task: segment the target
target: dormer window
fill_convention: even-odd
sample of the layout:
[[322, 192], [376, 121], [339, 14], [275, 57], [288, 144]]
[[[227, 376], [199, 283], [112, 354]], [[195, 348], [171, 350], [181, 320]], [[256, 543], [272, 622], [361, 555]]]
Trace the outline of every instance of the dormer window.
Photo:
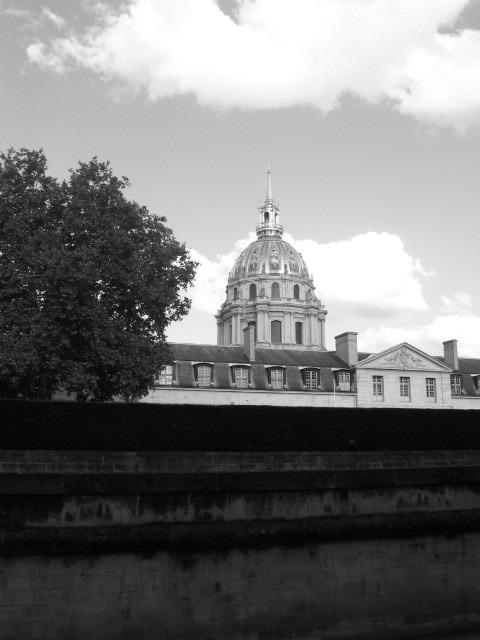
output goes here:
[[194, 366], [195, 380], [199, 387], [210, 387], [212, 383], [213, 377], [213, 365], [208, 363], [200, 363], [195, 365]]
[[304, 369], [302, 372], [303, 381], [304, 385], [307, 390], [318, 390], [319, 386], [319, 373], [317, 369]]
[[271, 367], [267, 370], [268, 380], [273, 389], [284, 389], [284, 368]]
[[161, 367], [160, 371], [157, 378], [155, 380], [155, 384], [163, 386], [170, 386], [173, 384], [174, 372], [174, 367], [171, 365], [166, 365]]
[[351, 379], [350, 372], [346, 371], [339, 371], [337, 374], [337, 384], [339, 391], [343, 391], [350, 392], [351, 388]]
[[454, 395], [461, 395], [462, 391], [461, 376], [457, 374], [454, 374], [450, 376], [451, 386], [451, 394]]
[[241, 366], [231, 366], [232, 379], [237, 388], [248, 388], [249, 384], [249, 378], [250, 372], [249, 367]]

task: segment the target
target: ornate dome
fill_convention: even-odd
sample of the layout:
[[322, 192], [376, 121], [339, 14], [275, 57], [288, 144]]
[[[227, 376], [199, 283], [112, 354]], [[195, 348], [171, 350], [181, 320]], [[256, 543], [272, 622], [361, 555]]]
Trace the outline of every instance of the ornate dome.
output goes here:
[[307, 268], [302, 256], [296, 249], [278, 235], [272, 236], [266, 235], [260, 237], [249, 245], [237, 258], [230, 274], [229, 282], [240, 278], [251, 277], [264, 274], [277, 275], [285, 274], [296, 275], [301, 278], [309, 278]]
[[297, 250], [282, 238], [283, 228], [279, 221], [279, 208], [272, 196], [270, 170], [268, 168], [266, 200], [259, 207], [260, 218], [256, 228], [257, 238], [238, 256], [229, 275], [226, 291], [226, 299], [217, 313], [217, 342], [221, 345], [238, 345], [244, 342], [243, 332], [248, 328], [255, 327], [255, 345], [265, 348], [325, 349], [324, 327], [327, 311], [315, 295], [315, 288], [302, 256]]

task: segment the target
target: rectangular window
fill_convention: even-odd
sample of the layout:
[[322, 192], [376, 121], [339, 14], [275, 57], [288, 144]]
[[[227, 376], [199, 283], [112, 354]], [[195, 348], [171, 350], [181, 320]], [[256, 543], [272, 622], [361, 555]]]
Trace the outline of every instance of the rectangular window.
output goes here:
[[209, 365], [197, 365], [197, 382], [200, 387], [210, 387], [212, 379], [212, 367]]
[[410, 401], [410, 378], [408, 377], [400, 377], [400, 399], [403, 401]]
[[304, 382], [306, 389], [311, 390], [318, 390], [318, 371], [314, 370], [305, 370], [304, 373]]
[[233, 372], [233, 378], [237, 388], [248, 388], [249, 378], [249, 373], [248, 368], [244, 367], [234, 367]]
[[283, 369], [270, 369], [270, 383], [274, 389], [283, 389], [284, 385], [284, 373]]
[[274, 344], [281, 344], [282, 341], [281, 322], [276, 320], [271, 322], [271, 342]]
[[158, 377], [156, 381], [159, 385], [171, 386], [173, 383], [173, 365], [164, 365], [161, 369]]
[[350, 391], [350, 373], [348, 372], [339, 372], [338, 375], [338, 386], [340, 391]]
[[451, 375], [451, 391], [452, 395], [459, 395], [462, 393], [461, 376], [459, 375]]
[[373, 388], [372, 390], [373, 394], [373, 401], [383, 401], [383, 376], [376, 376], [375, 374], [372, 378]]
[[295, 322], [295, 336], [296, 344], [303, 344], [303, 323], [301, 322]]
[[426, 397], [428, 402], [436, 402], [436, 382], [435, 378], [426, 378]]

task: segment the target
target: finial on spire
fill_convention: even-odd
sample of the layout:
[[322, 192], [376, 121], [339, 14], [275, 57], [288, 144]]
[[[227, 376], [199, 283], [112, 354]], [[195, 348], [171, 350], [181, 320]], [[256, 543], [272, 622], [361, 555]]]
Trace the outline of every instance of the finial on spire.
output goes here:
[[266, 200], [268, 201], [272, 200], [271, 178], [271, 164], [270, 159], [267, 164], [267, 183]]

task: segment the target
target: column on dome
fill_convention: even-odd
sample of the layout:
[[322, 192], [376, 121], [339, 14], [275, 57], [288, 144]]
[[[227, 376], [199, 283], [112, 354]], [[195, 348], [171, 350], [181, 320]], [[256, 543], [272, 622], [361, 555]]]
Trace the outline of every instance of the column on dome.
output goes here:
[[266, 342], [266, 327], [265, 329], [266, 321], [266, 313], [267, 307], [259, 306], [257, 308], [257, 342]]
[[320, 347], [324, 349], [325, 347], [325, 314], [320, 314], [319, 316], [320, 332]]
[[218, 319], [217, 322], [217, 344], [220, 345], [225, 345], [225, 333], [224, 324], [222, 321]]

